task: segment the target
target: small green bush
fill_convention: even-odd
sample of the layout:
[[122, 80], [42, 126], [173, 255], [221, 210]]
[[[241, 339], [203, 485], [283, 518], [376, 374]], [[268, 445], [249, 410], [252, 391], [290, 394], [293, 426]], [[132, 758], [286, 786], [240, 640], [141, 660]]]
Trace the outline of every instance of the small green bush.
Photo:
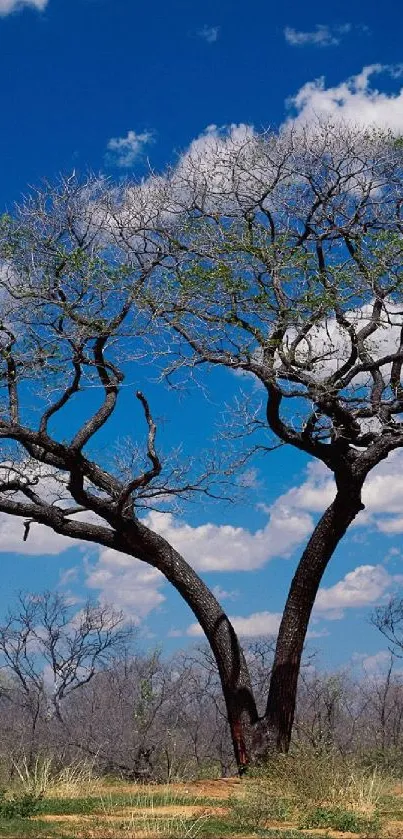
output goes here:
[[251, 825], [265, 827], [266, 823], [270, 821], [274, 821], [283, 822], [289, 820], [293, 812], [293, 804], [289, 799], [276, 795], [272, 795], [264, 785], [256, 782], [247, 787], [245, 797], [240, 799], [236, 798], [230, 800], [231, 814], [233, 820], [240, 826], [246, 828]]
[[323, 807], [317, 807], [306, 813], [299, 825], [300, 828], [330, 828], [334, 830], [363, 834], [374, 836], [379, 833], [380, 827], [380, 821], [378, 816], [366, 817], [351, 811], [336, 808], [330, 809]]
[[0, 819], [7, 820], [18, 818], [28, 818], [33, 815], [38, 811], [39, 803], [39, 797], [32, 793], [25, 793], [21, 795], [10, 798], [6, 798], [3, 791], [0, 794]]

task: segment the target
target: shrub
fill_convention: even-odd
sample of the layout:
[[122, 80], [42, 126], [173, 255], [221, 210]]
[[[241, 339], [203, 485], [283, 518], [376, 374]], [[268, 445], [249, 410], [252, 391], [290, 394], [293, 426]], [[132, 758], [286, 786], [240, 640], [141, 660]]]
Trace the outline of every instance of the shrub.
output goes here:
[[366, 817], [355, 812], [345, 810], [338, 808], [333, 809], [322, 807], [316, 807], [305, 815], [300, 821], [299, 828], [329, 828], [339, 831], [357, 833], [364, 835], [374, 836], [378, 834], [380, 829], [380, 821], [378, 816]]
[[0, 792], [0, 819], [10, 820], [16, 818], [28, 818], [36, 813], [38, 809], [40, 798], [41, 797], [32, 793], [25, 793], [21, 795], [10, 798], [6, 798], [4, 792]]

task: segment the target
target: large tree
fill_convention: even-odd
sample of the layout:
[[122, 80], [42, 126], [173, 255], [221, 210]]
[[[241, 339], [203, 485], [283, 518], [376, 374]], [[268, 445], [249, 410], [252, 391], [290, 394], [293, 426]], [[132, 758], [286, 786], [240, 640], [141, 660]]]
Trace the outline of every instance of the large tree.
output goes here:
[[[401, 370], [403, 361], [401, 294], [401, 151], [390, 136], [327, 125], [260, 136], [239, 132], [224, 138], [209, 136], [204, 146], [196, 145], [167, 176], [117, 188], [95, 181], [79, 186], [73, 181], [34, 196], [14, 217], [3, 218], [1, 283], [2, 287], [1, 347], [3, 392], [0, 433], [4, 441], [0, 511], [25, 518], [27, 534], [31, 522], [46, 524], [58, 533], [108, 546], [140, 559], [159, 569], [185, 599], [203, 628], [218, 665], [238, 767], [242, 768], [274, 747], [286, 750], [290, 740], [301, 655], [311, 612], [320, 581], [335, 548], [362, 507], [361, 491], [369, 471], [403, 443]], [[148, 434], [144, 452], [127, 447], [125, 463], [95, 452], [95, 437], [117, 414], [127, 366], [153, 355], [168, 359], [169, 372], [193, 370], [205, 363], [254, 374], [266, 393], [266, 423], [270, 438], [295, 447], [322, 461], [335, 475], [336, 497], [316, 526], [295, 572], [281, 623], [265, 713], [259, 718], [245, 658], [231, 623], [215, 597], [185, 559], [139, 517], [144, 506], [197, 491], [209, 492], [211, 469], [183, 480], [179, 469], [170, 469], [156, 449], [156, 427], [146, 396], [137, 392]], [[75, 409], [74, 429], [67, 433], [65, 422], [70, 403]], [[103, 394], [96, 407], [87, 393]], [[252, 426], [262, 427], [262, 418], [253, 415]], [[245, 409], [245, 430], [250, 431]]]
[[178, 336], [178, 353], [170, 369], [195, 368], [201, 364], [218, 365], [256, 377], [265, 390], [264, 418], [255, 410], [249, 411], [247, 395], [239, 407], [245, 434], [265, 428], [271, 438], [294, 447], [323, 462], [335, 475], [335, 498], [317, 524], [299, 562], [287, 598], [279, 633], [263, 725], [265, 736], [283, 751], [289, 748], [302, 651], [315, 598], [325, 570], [339, 542], [363, 506], [361, 494], [365, 480], [373, 468], [402, 444], [403, 284], [403, 160], [400, 142], [383, 132], [362, 130], [331, 123], [285, 128], [282, 132], [257, 135], [250, 131], [210, 136], [192, 148], [170, 175], [171, 194], [182, 210], [179, 223], [164, 224], [164, 232], [177, 257], [171, 268], [159, 271], [147, 304]]

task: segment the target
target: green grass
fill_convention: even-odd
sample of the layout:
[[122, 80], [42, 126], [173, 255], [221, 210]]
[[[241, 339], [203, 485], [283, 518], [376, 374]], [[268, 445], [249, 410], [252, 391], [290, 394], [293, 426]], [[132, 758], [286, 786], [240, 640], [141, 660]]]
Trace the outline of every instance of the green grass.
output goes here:
[[295, 805], [292, 799], [285, 797], [274, 795], [263, 785], [250, 785], [245, 798], [238, 799], [236, 798], [230, 799], [231, 817], [238, 826], [251, 825], [255, 827], [264, 827], [266, 822], [271, 821], [276, 821], [281, 822], [292, 821], [295, 813]]
[[394, 795], [386, 795], [388, 796], [383, 796], [379, 803], [378, 810], [381, 816], [403, 821], [403, 797]]
[[107, 814], [112, 815], [114, 809], [120, 809], [126, 807], [138, 808], [163, 806], [172, 804], [178, 806], [194, 805], [209, 806], [220, 806], [220, 800], [187, 795], [179, 795], [168, 790], [167, 792], [157, 792], [148, 793], [140, 792], [132, 794], [127, 793], [117, 794], [108, 792], [104, 795], [91, 796], [80, 798], [45, 798], [39, 801], [36, 811], [38, 815], [52, 815]]
[[381, 825], [379, 817], [377, 814], [367, 817], [357, 813], [339, 808], [316, 807], [304, 815], [299, 824], [300, 828], [329, 828], [333, 830], [349, 832], [373, 837], [379, 834]]
[[0, 820], [0, 837], [11, 839], [34, 839], [44, 837], [55, 837], [59, 839], [60, 835], [60, 825], [46, 822], [42, 822], [38, 820], [32, 821], [28, 819], [22, 819], [17, 818], [8, 820]]

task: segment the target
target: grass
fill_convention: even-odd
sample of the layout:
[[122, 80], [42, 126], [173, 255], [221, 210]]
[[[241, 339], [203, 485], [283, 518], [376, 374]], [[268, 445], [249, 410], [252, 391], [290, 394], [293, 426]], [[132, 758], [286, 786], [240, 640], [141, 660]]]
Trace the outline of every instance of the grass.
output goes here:
[[158, 788], [151, 794], [142, 793], [141, 789], [132, 793], [115, 793], [105, 790], [105, 794], [82, 798], [44, 798], [38, 802], [37, 813], [43, 815], [73, 815], [99, 813], [113, 815], [114, 810], [125, 808], [142, 809], [156, 807], [197, 805], [201, 803], [205, 806], [217, 806], [217, 800], [206, 797], [201, 798], [196, 796], [178, 794], [173, 792], [159, 792]]
[[355, 812], [343, 810], [339, 808], [331, 809], [324, 807], [316, 807], [305, 815], [301, 821], [299, 826], [302, 828], [330, 828], [336, 831], [350, 832], [373, 837], [378, 836], [380, 829], [380, 820], [378, 814], [368, 817], [360, 815]]
[[87, 769], [80, 774], [79, 766], [64, 775], [37, 767], [33, 778], [26, 773], [19, 774], [19, 786], [0, 798], [0, 837], [7, 839], [91, 839], [198, 839], [253, 837], [265, 839], [301, 839], [312, 830], [316, 839], [332, 836], [344, 831], [362, 837], [381, 836], [388, 820], [403, 820], [403, 799], [392, 793], [393, 782], [375, 769], [363, 766], [330, 753], [323, 755], [305, 750], [272, 760], [268, 767], [229, 787], [223, 782], [217, 787], [221, 795], [213, 798], [210, 783], [194, 785], [189, 781], [189, 793], [183, 785], [146, 786], [93, 779]]
[[93, 763], [86, 761], [77, 761], [59, 769], [55, 765], [54, 758], [50, 757], [38, 756], [32, 765], [28, 763], [26, 758], [13, 762], [14, 770], [19, 782], [19, 786], [25, 793], [40, 796], [46, 795], [54, 797], [75, 797], [76, 795], [91, 794], [97, 791], [101, 784], [100, 779], [95, 776]]

